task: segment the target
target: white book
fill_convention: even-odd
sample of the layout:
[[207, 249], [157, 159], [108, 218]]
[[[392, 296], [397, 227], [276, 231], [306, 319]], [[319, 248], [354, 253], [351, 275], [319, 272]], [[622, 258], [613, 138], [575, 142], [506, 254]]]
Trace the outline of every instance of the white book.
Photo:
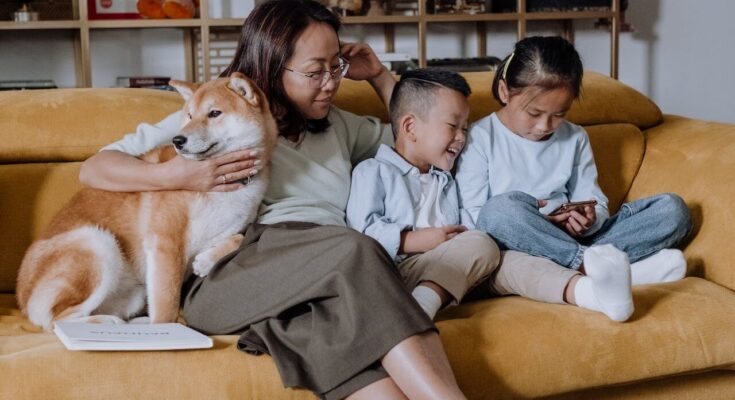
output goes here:
[[213, 344], [212, 339], [180, 323], [148, 324], [109, 324], [66, 322], [55, 322], [54, 332], [68, 350], [125, 351], [191, 349], [211, 348]]

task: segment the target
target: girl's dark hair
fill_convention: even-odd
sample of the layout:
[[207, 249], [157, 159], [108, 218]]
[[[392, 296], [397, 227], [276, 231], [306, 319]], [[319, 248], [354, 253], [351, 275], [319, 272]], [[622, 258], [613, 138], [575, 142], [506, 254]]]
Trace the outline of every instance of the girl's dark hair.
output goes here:
[[496, 71], [492, 86], [492, 91], [495, 98], [503, 105], [506, 105], [500, 98], [498, 90], [500, 80], [504, 80], [511, 94], [515, 94], [528, 87], [538, 87], [548, 90], [566, 87], [571, 90], [575, 98], [579, 97], [583, 73], [583, 66], [579, 55], [572, 44], [563, 38], [558, 36], [544, 37], [535, 36], [524, 39], [516, 43], [513, 53], [504, 59]]
[[305, 129], [310, 132], [322, 132], [330, 126], [328, 119], [307, 120], [287, 97], [282, 81], [282, 77], [286, 63], [293, 53], [296, 40], [311, 22], [327, 23], [337, 34], [341, 25], [339, 18], [323, 5], [314, 0], [269, 0], [255, 7], [244, 22], [234, 59], [220, 76], [225, 78], [234, 72], [240, 72], [251, 78], [266, 95], [269, 100], [270, 108], [276, 120], [280, 135], [287, 135], [301, 132]]

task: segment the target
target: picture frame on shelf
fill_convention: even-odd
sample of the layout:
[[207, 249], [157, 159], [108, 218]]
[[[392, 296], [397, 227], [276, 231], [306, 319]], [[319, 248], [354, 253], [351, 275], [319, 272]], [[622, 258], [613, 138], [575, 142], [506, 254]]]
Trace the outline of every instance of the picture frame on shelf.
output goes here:
[[142, 18], [137, 9], [136, 2], [129, 0], [88, 0], [88, 18], [91, 20], [129, 19], [140, 19]]

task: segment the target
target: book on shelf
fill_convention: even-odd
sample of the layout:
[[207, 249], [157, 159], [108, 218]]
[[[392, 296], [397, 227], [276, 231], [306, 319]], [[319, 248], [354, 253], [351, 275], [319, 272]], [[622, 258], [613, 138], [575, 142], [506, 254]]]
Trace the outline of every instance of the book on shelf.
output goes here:
[[156, 76], [140, 76], [136, 77], [118, 77], [117, 79], [116, 86], [121, 87], [142, 88], [140, 87], [146, 88], [162, 86], [168, 86], [169, 82], [171, 79], [170, 77]]
[[4, 80], [0, 81], [0, 90], [14, 90], [47, 89], [53, 89], [57, 88], [56, 84], [51, 80], [45, 80]]
[[115, 351], [171, 350], [182, 349], [196, 349], [211, 348], [213, 344], [212, 339], [180, 323], [146, 324], [111, 324], [68, 322], [55, 322], [54, 332], [68, 350]]

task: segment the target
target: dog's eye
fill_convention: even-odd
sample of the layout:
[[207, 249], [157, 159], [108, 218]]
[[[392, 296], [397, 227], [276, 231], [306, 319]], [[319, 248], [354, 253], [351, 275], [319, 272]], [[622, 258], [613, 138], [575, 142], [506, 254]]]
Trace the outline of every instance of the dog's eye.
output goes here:
[[218, 110], [211, 110], [208, 115], [208, 118], [215, 118], [219, 116], [222, 112]]

